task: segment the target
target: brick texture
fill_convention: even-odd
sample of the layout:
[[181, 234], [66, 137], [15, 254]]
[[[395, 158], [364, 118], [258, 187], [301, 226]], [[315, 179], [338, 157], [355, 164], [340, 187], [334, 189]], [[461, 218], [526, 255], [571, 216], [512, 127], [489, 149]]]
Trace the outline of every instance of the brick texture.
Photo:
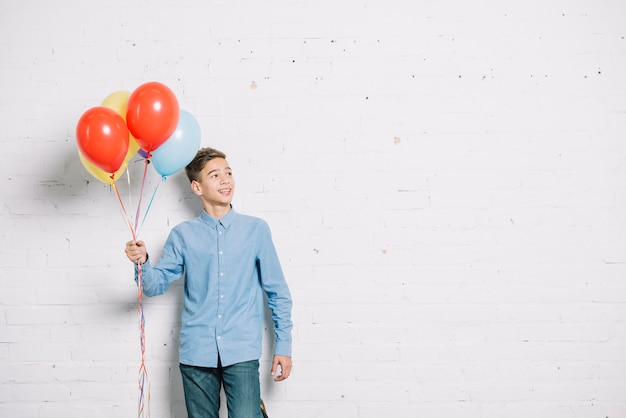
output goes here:
[[[272, 418], [372, 418], [376, 417], [483, 418], [626, 418], [626, 217], [626, 7], [618, 1], [459, 1], [217, 1], [112, 0], [105, 2], [3, 0], [0, 5], [0, 281], [0, 415], [32, 418], [115, 417], [136, 415], [140, 354], [136, 290], [122, 246], [130, 238], [114, 190], [87, 174], [78, 159], [74, 128], [81, 114], [115, 90], [132, 90], [145, 81], [159, 81], [171, 87], [183, 108], [195, 115], [201, 126], [203, 143], [226, 151], [238, 182], [234, 205], [239, 210], [268, 220], [294, 296], [294, 369], [292, 378], [277, 385], [269, 378], [269, 342], [261, 362], [263, 397]], [[186, 417], [177, 360], [182, 284], [178, 283], [165, 295], [145, 301], [148, 369], [151, 381], [151, 417]], [[140, 234], [156, 259], [170, 227], [198, 213], [200, 207], [181, 172], [162, 180], [150, 169], [142, 207], [160, 186]], [[142, 164], [130, 163], [130, 191], [125, 176], [117, 183], [130, 212], [137, 203]]]

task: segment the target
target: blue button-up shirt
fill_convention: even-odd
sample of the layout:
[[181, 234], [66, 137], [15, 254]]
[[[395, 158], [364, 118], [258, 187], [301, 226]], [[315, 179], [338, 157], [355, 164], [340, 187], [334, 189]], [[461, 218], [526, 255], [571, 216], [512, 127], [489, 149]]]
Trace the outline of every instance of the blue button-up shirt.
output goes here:
[[238, 214], [232, 209], [224, 217], [218, 220], [204, 212], [201, 216], [178, 225], [171, 232], [164, 246], [162, 258], [153, 266], [148, 260], [142, 267], [142, 281], [144, 294], [149, 297], [164, 293], [171, 283], [184, 275], [184, 304], [180, 337], [180, 362], [189, 365], [207, 367], [216, 367], [218, 363], [218, 354], [223, 366], [261, 358], [263, 321], [265, 308], [263, 292], [266, 294], [274, 325], [276, 338], [274, 350], [275, 355], [291, 356], [291, 296], [283, 274], [267, 223], [259, 218]]

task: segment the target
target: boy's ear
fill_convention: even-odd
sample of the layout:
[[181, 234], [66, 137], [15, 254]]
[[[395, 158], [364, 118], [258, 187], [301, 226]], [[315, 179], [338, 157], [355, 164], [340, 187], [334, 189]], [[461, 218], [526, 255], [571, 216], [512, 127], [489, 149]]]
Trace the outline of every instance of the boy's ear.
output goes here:
[[195, 180], [193, 180], [190, 185], [192, 190], [196, 195], [200, 196], [202, 193], [199, 183]]

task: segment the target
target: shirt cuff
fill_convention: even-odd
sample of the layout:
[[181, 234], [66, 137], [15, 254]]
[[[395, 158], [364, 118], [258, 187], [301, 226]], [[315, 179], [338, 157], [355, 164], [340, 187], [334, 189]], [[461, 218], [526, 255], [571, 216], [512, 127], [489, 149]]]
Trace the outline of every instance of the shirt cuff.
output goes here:
[[291, 343], [287, 342], [283, 342], [277, 341], [275, 346], [274, 355], [284, 356], [291, 357], [292, 355]]

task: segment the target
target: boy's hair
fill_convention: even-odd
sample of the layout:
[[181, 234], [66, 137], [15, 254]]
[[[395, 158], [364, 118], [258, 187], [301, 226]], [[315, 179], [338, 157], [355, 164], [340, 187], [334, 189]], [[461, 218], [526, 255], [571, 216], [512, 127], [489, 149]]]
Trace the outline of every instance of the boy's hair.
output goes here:
[[198, 150], [197, 154], [189, 164], [185, 167], [185, 171], [190, 182], [196, 181], [200, 181], [200, 173], [205, 166], [207, 162], [214, 158], [226, 158], [226, 156], [223, 152], [209, 147], [205, 147]]

